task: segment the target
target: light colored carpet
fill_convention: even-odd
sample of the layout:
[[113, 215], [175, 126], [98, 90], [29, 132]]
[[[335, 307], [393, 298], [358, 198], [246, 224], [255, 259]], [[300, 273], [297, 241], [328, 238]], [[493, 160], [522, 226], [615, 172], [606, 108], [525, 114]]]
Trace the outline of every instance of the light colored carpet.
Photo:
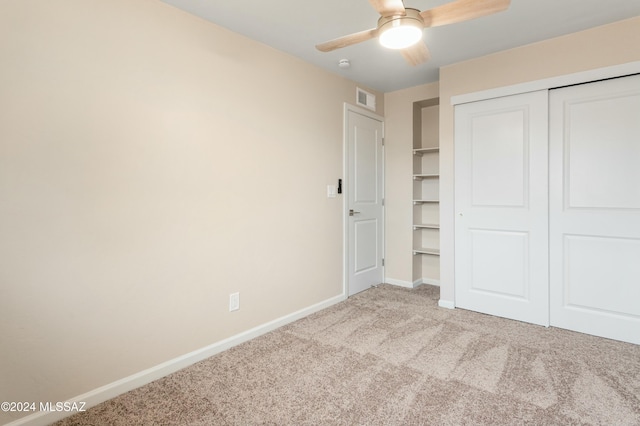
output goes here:
[[640, 425], [640, 346], [603, 339], [559, 329], [540, 327], [462, 310], [448, 310], [437, 307], [438, 288], [425, 285], [413, 290], [381, 285], [308, 317], [64, 420], [56, 425], [449, 425], [583, 425]]

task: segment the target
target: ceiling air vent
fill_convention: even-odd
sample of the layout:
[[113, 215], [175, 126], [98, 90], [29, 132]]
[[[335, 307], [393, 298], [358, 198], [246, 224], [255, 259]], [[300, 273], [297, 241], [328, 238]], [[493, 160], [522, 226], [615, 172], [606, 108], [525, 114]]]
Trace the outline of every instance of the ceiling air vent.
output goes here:
[[357, 105], [362, 106], [371, 110], [376, 111], [376, 96], [358, 87], [356, 88], [357, 94], [356, 101]]

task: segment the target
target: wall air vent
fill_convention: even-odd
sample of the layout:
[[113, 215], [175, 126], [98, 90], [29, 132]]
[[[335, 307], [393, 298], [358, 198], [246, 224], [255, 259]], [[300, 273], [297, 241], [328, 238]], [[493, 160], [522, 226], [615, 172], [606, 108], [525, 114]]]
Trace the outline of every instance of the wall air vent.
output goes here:
[[356, 99], [357, 105], [362, 106], [371, 110], [376, 111], [376, 96], [358, 87], [356, 89], [357, 94]]

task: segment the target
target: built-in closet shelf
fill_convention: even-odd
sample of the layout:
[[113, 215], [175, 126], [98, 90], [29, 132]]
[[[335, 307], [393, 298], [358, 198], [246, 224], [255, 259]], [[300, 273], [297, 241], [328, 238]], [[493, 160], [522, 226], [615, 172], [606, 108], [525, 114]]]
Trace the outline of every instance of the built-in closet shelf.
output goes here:
[[439, 147], [436, 147], [432, 148], [422, 148], [414, 149], [413, 152], [414, 155], [422, 156], [424, 154], [435, 153], [439, 152]]
[[431, 248], [416, 248], [418, 249], [413, 249], [413, 255], [423, 254], [424, 255], [440, 256], [440, 251], [439, 249]]
[[439, 178], [439, 174], [414, 174], [413, 176], [414, 180], [419, 180], [428, 179]]
[[438, 282], [440, 278], [440, 224], [439, 200], [440, 188], [440, 150], [438, 137], [439, 109], [439, 98], [434, 98], [414, 103], [413, 144], [411, 148], [412, 155], [406, 159], [411, 165], [412, 182], [408, 182], [412, 189], [412, 227], [410, 232], [412, 239], [412, 272], [413, 280], [422, 279], [422, 282]]
[[436, 230], [440, 229], [440, 225], [436, 224], [414, 224], [413, 227], [414, 230], [423, 229], [436, 229]]

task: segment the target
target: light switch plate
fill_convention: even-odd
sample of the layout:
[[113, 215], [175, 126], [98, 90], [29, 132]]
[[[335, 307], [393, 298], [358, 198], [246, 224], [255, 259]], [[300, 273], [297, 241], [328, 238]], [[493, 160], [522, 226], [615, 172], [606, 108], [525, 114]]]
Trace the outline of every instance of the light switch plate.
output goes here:
[[330, 198], [336, 198], [337, 190], [336, 185], [327, 185], [327, 197]]
[[229, 312], [234, 311], [239, 309], [239, 293], [237, 292], [235, 293], [230, 294], [229, 303]]

